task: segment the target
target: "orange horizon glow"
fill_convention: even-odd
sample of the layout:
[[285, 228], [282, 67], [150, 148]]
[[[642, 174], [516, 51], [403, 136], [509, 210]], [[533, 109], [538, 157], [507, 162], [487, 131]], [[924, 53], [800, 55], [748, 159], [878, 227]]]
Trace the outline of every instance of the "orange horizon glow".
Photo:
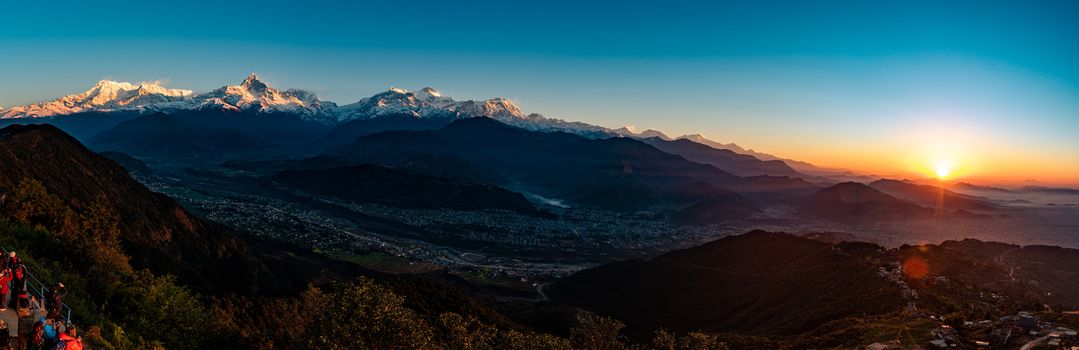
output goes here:
[[[900, 131], [889, 137], [876, 140], [836, 140], [835, 144], [812, 144], [811, 148], [798, 139], [788, 138], [780, 141], [774, 154], [783, 158], [805, 161], [823, 168], [851, 170], [856, 173], [887, 178], [924, 180], [931, 179], [952, 182], [962, 181], [985, 185], [1015, 186], [1032, 185], [1062, 186], [1073, 187], [1079, 186], [1079, 156], [1075, 152], [1053, 151], [1015, 143], [1003, 142], [996, 137], [982, 136], [974, 130], [931, 122], [924, 122], [909, 130]], [[785, 152], [778, 149], [790, 150]]]
[[1000, 185], [1015, 186], [1036, 184], [1059, 186], [1079, 186], [1079, 163], [1067, 163], [1046, 155], [1037, 155], [1026, 157], [1015, 155], [1003, 155], [988, 157], [984, 160], [972, 155], [949, 164], [947, 174], [941, 176], [941, 167], [931, 157], [915, 156], [896, 151], [869, 152], [860, 150], [827, 154], [793, 153], [798, 155], [783, 158], [802, 160], [823, 168], [848, 170], [858, 173], [886, 178], [907, 179], [925, 179], [946, 180], [950, 182], [969, 182], [985, 185]]

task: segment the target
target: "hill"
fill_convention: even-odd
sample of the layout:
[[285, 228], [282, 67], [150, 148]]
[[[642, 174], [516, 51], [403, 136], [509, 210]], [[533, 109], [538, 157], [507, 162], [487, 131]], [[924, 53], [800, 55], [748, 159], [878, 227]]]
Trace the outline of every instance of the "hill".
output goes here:
[[834, 221], [847, 222], [868, 222], [924, 218], [932, 216], [933, 210], [894, 197], [860, 183], [852, 182], [847, 182], [834, 185], [816, 192], [803, 201], [798, 208], [798, 213], [804, 217]]
[[[929, 263], [929, 272], [933, 274], [946, 275], [969, 284], [981, 286], [1044, 303], [1066, 305], [1072, 308], [1079, 308], [1079, 250], [1053, 246], [1037, 245], [1022, 246], [995, 242], [986, 242], [974, 239], [967, 239], [959, 241], [945, 241], [931, 251]], [[908, 251], [913, 255], [917, 247], [912, 247]]]
[[869, 186], [896, 197], [910, 201], [926, 207], [935, 208], [947, 211], [961, 210], [979, 212], [995, 211], [998, 207], [989, 201], [976, 197], [958, 193], [936, 186], [916, 184], [897, 180], [882, 179], [870, 183]]
[[107, 151], [99, 153], [99, 154], [116, 162], [125, 168], [130, 174], [146, 176], [153, 174], [153, 170], [145, 163], [131, 156], [124, 153], [112, 151]]
[[718, 194], [712, 198], [706, 199], [700, 202], [680, 210], [674, 213], [671, 218], [673, 222], [686, 225], [704, 225], [713, 224], [730, 220], [744, 219], [762, 211], [757, 205], [732, 192]]
[[442, 128], [457, 119], [457, 115], [446, 113], [445, 116], [434, 115], [420, 118], [410, 114], [388, 114], [375, 118], [351, 120], [337, 125], [324, 136], [316, 140], [311, 147], [312, 149], [327, 150], [345, 145], [352, 142], [361, 137], [380, 132], [395, 130], [433, 130]]
[[[0, 192], [9, 193], [9, 197], [16, 198], [14, 191], [24, 182], [29, 180], [39, 182], [47, 193], [59, 198], [64, 206], [79, 212], [88, 210], [96, 205], [103, 206], [122, 219], [119, 223], [119, 241], [131, 257], [131, 264], [137, 268], [146, 268], [179, 276], [183, 281], [199, 290], [249, 292], [258, 287], [257, 276], [266, 272], [249, 253], [242, 242], [219, 225], [205, 222], [193, 216], [172, 199], [149, 190], [131, 178], [126, 170], [115, 162], [88, 150], [72, 137], [50, 125], [15, 125], [0, 129], [0, 163], [5, 164], [0, 170]], [[210, 260], [221, 266], [211, 273], [203, 267]]]
[[523, 195], [493, 185], [465, 183], [445, 178], [414, 174], [409, 172], [371, 164], [325, 169], [301, 170], [289, 170], [276, 174], [272, 179], [287, 186], [300, 189], [322, 195], [376, 203], [407, 208], [418, 208], [431, 209], [446, 208], [463, 210], [499, 209], [513, 211], [530, 215], [542, 215]]
[[755, 231], [741, 235], [727, 237], [695, 248], [673, 251], [650, 260], [634, 260], [614, 263], [582, 271], [554, 283], [546, 291], [554, 299], [600, 312], [623, 320], [631, 334], [649, 334], [660, 326], [679, 331], [700, 330], [762, 334], [794, 334], [806, 331], [832, 320], [853, 316], [881, 314], [901, 309], [905, 302], [895, 286], [877, 274], [876, 267], [831, 244], [785, 234]]
[[681, 156], [691, 161], [703, 164], [707, 164], [739, 176], [753, 176], [762, 175], [785, 176], [804, 179], [805, 175], [799, 173], [782, 161], [778, 160], [763, 161], [750, 155], [736, 153], [730, 150], [716, 148], [686, 139], [667, 140], [657, 137], [650, 137], [642, 140], [643, 142], [653, 146], [662, 151]]

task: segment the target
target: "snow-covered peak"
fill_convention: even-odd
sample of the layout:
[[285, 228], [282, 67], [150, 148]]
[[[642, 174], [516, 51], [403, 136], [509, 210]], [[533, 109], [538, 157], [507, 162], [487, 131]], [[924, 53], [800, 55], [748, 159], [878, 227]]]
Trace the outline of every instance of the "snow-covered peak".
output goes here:
[[155, 82], [145, 82], [137, 84], [107, 80], [101, 80], [89, 89], [81, 93], [62, 97], [56, 100], [15, 107], [5, 110], [0, 110], [0, 118], [17, 118], [46, 117], [70, 114], [88, 111], [106, 111], [135, 109], [162, 102], [180, 101], [190, 98], [192, 90], [168, 89]]
[[430, 87], [425, 87], [414, 94], [419, 98], [424, 99], [432, 98], [430, 97], [438, 98], [442, 97], [441, 93], [437, 90]]
[[268, 85], [258, 79], [257, 75], [255, 73], [251, 73], [239, 86], [249, 91], [264, 93], [269, 87]]
[[327, 124], [337, 122], [332, 107], [336, 107], [330, 102], [328, 108], [324, 108], [323, 103], [315, 94], [307, 91], [294, 89], [283, 91], [274, 88], [259, 79], [253, 72], [238, 85], [226, 86], [194, 97], [189, 101], [155, 106], [161, 110], [192, 109], [214, 109], [218, 108], [226, 110], [261, 113], [287, 113], [297, 115], [304, 119], [321, 122]]
[[253, 83], [261, 83], [258, 78], [256, 73], [252, 72], [247, 76], [241, 84], [242, 85], [247, 86], [252, 84]]
[[636, 127], [631, 125], [626, 126], [618, 129], [610, 130], [614, 133], [625, 137], [638, 138], [642, 139], [646, 138], [657, 137], [664, 140], [673, 140], [668, 136], [660, 131], [652, 129], [647, 129], [641, 132], [637, 132]]
[[664, 140], [671, 140], [671, 138], [662, 132], [657, 130], [652, 129], [648, 129], [640, 133], [641, 136], [645, 138], [657, 137]]
[[425, 87], [417, 91], [412, 94], [418, 100], [436, 104], [445, 104], [452, 103], [453, 99], [449, 97], [445, 97], [437, 90], [433, 88], [429, 87]]
[[473, 101], [473, 100], [457, 102], [447, 108], [451, 110], [467, 116], [485, 116], [497, 119], [504, 118], [521, 118], [525, 116], [518, 106], [508, 99], [498, 97], [492, 99], [481, 101]]
[[511, 101], [502, 97], [478, 101], [473, 100], [457, 101], [433, 88], [427, 87], [414, 92], [409, 90], [393, 87], [387, 91], [361, 100], [355, 103], [343, 106], [338, 109], [338, 118], [343, 121], [359, 119], [367, 119], [392, 114], [404, 114], [419, 117], [471, 117], [484, 116], [497, 118], [510, 117], [520, 118], [526, 115]]

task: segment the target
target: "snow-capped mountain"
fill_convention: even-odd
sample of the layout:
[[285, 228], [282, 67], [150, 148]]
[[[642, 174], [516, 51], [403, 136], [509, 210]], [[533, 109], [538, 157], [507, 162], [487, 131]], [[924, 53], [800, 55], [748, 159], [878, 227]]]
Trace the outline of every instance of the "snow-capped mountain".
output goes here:
[[667, 140], [668, 141], [673, 140], [668, 136], [660, 131], [652, 129], [648, 129], [640, 132], [636, 132], [636, 128], [633, 126], [626, 126], [621, 128], [612, 130], [614, 132], [619, 135], [627, 137], [640, 138], [644, 139], [645, 138], [657, 137], [663, 140]]
[[486, 100], [473, 100], [457, 101], [430, 87], [426, 87], [417, 91], [395, 88], [338, 108], [336, 112], [338, 120], [342, 122], [354, 120], [376, 118], [381, 116], [406, 114], [418, 117], [449, 117], [454, 118], [489, 117], [511, 125], [534, 131], [573, 133], [588, 137], [607, 137], [614, 136], [613, 132], [606, 128], [578, 122], [571, 122], [545, 117], [539, 114], [526, 114], [514, 103], [509, 99], [498, 97]]
[[470, 100], [464, 101], [456, 101], [449, 97], [444, 96], [438, 91], [428, 86], [416, 92], [398, 88], [392, 88], [386, 91], [364, 99], [352, 104], [341, 106], [337, 111], [339, 121], [345, 121], [359, 119], [366, 119], [391, 114], [410, 114], [417, 117], [425, 117], [433, 115], [444, 115], [448, 112], [464, 117], [485, 116], [498, 119], [505, 118], [520, 118], [524, 116], [519, 107], [507, 99], [501, 98], [479, 101]]
[[336, 104], [320, 101], [315, 94], [301, 90], [277, 90], [260, 81], [255, 74], [251, 74], [239, 85], [223, 87], [206, 93], [195, 95], [191, 90], [169, 89], [155, 83], [145, 83], [135, 84], [102, 80], [90, 89], [82, 93], [63, 97], [52, 101], [0, 110], [0, 118], [32, 118], [62, 116], [81, 112], [98, 111], [105, 112], [114, 111], [167, 112], [185, 110], [219, 109], [263, 113], [282, 113], [293, 114], [300, 118], [330, 124], [337, 122], [335, 115]]
[[566, 132], [594, 138], [615, 136], [615, 132], [603, 127], [577, 122], [571, 122], [545, 117], [539, 114], [526, 114], [511, 100], [499, 97], [485, 100], [455, 100], [430, 87], [414, 91], [396, 88], [362, 99], [355, 103], [339, 106], [333, 102], [320, 100], [315, 94], [302, 90], [278, 90], [261, 81], [255, 74], [251, 74], [239, 85], [225, 86], [206, 93], [193, 94], [191, 90], [169, 89], [153, 83], [133, 84], [103, 80], [86, 92], [63, 97], [53, 101], [0, 110], [0, 118], [25, 118], [54, 117], [89, 111], [138, 111], [143, 113], [217, 109], [241, 112], [291, 114], [301, 119], [327, 124], [336, 124], [359, 119], [368, 119], [388, 115], [411, 115], [417, 117], [448, 117], [452, 118], [489, 117], [511, 125], [531, 130], [550, 132]]
[[187, 100], [150, 106], [147, 108], [160, 111], [185, 110], [218, 109], [262, 113], [283, 113], [294, 114], [302, 119], [331, 124], [337, 121], [335, 114], [336, 104], [319, 100], [315, 94], [304, 90], [293, 89], [282, 91], [269, 86], [252, 73], [239, 85], [222, 87], [207, 93], [201, 94]]
[[391, 114], [408, 114], [418, 117], [427, 117], [445, 113], [450, 105], [454, 103], [452, 98], [444, 97], [436, 90], [428, 87], [415, 92], [399, 88], [393, 88], [366, 98], [354, 103], [340, 106], [336, 111], [338, 121], [347, 121], [361, 119], [369, 119]]
[[721, 149], [726, 149], [736, 153], [752, 155], [762, 160], [777, 160], [778, 158], [768, 154], [760, 153], [750, 150], [748, 150], [734, 143], [722, 143], [707, 139], [703, 134], [692, 134], [680, 136], [676, 139], [687, 139], [694, 142], [707, 145], [714, 148]]
[[107, 111], [139, 109], [148, 106], [186, 100], [192, 96], [192, 90], [168, 89], [156, 83], [141, 83], [137, 85], [129, 83], [106, 80], [101, 80], [91, 88], [81, 93], [62, 97], [52, 101], [14, 107], [6, 110], [0, 109], [0, 118], [24, 118], [57, 116], [89, 111]]

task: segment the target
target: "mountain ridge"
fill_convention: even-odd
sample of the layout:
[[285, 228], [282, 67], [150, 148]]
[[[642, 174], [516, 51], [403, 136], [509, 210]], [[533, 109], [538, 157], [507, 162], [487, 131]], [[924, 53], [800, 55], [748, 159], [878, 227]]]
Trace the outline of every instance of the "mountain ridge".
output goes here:
[[132, 112], [146, 114], [158, 112], [174, 113], [183, 111], [216, 110], [260, 114], [294, 114], [300, 119], [333, 126], [358, 120], [375, 119], [385, 116], [411, 115], [416, 118], [426, 118], [432, 116], [460, 119], [481, 116], [490, 117], [507, 124], [535, 131], [572, 133], [590, 138], [627, 137], [659, 137], [665, 140], [686, 139], [713, 147], [755, 157], [764, 161], [780, 160], [793, 167], [812, 166], [807, 163], [784, 159], [746, 149], [734, 144], [724, 144], [708, 140], [699, 134], [671, 138], [660, 131], [649, 129], [639, 134], [627, 128], [615, 129], [579, 122], [550, 118], [537, 113], [526, 113], [510, 99], [499, 97], [483, 100], [456, 100], [431, 87], [427, 87], [414, 91], [394, 87], [353, 103], [339, 105], [334, 102], [322, 100], [314, 93], [298, 89], [280, 90], [272, 87], [252, 72], [239, 85], [228, 85], [203, 93], [195, 93], [191, 90], [169, 89], [155, 82], [135, 84], [103, 80], [86, 92], [61, 97], [55, 100], [8, 108], [0, 108], [0, 119], [27, 119], [30, 123], [39, 118], [53, 118], [88, 113]]

